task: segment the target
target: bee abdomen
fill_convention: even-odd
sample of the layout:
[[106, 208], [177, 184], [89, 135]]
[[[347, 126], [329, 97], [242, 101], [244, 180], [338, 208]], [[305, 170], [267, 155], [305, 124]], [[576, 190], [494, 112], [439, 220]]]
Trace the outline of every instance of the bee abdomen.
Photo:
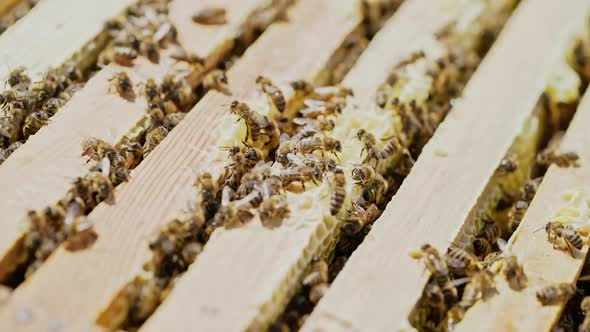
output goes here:
[[336, 188], [332, 195], [330, 203], [330, 209], [331, 215], [335, 215], [339, 212], [343, 205], [346, 195], [346, 191], [342, 188]]

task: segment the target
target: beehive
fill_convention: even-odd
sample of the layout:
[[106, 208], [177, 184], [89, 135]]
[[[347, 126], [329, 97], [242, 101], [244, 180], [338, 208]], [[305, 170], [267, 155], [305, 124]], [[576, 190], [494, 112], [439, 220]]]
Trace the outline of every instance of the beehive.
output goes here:
[[[187, 0], [21, 1], [0, 4], [0, 23], [7, 26], [0, 36], [2, 86], [0, 117], [0, 219], [0, 329], [7, 331], [167, 330], [174, 331], [545, 331], [586, 326], [579, 303], [589, 289], [579, 277], [586, 259], [590, 201], [588, 159], [590, 96], [585, 91], [590, 75], [590, 5], [587, 1], [507, 0]], [[538, 299], [543, 287], [577, 283], [575, 295], [558, 297], [547, 306]], [[515, 257], [527, 280], [517, 287], [508, 275]], [[458, 249], [474, 262], [460, 268], [452, 256]], [[544, 230], [550, 220], [556, 228]]]

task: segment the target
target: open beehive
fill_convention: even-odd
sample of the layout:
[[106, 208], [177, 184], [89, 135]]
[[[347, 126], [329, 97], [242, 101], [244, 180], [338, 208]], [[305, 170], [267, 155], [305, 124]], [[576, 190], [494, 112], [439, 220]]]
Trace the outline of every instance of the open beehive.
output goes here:
[[0, 212], [0, 331], [168, 330], [173, 331], [515, 331], [586, 330], [584, 298], [590, 291], [583, 275], [590, 221], [590, 146], [590, 93], [584, 93], [590, 77], [590, 2], [583, 0], [201, 0], [45, 0], [4, 2], [0, 7], [7, 29], [0, 36], [0, 75], [7, 81], [0, 96]]

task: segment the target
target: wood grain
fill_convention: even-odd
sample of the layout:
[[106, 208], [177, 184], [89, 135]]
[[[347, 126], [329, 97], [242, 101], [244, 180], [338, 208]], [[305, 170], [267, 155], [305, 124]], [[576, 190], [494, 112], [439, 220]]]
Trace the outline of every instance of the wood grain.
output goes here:
[[[217, 149], [215, 133], [233, 98], [246, 99], [258, 95], [254, 85], [255, 75], [262, 74], [277, 82], [312, 78], [326, 66], [331, 54], [339, 48], [348, 35], [359, 27], [361, 21], [353, 0], [302, 0], [292, 10], [288, 23], [279, 23], [272, 26], [252, 45], [228, 73], [234, 95], [230, 97], [213, 92], [207, 94], [187, 116], [132, 174], [132, 180], [118, 188], [115, 205], [101, 204], [89, 217], [95, 221], [99, 238], [95, 245], [88, 250], [73, 254], [60, 249], [46, 263], [41, 269], [15, 291], [9, 304], [0, 309], [0, 324], [3, 330], [32, 330], [44, 328], [51, 320], [59, 320], [75, 330], [84, 330], [90, 327], [98, 314], [121, 288], [140, 271], [149, 254], [147, 238], [161, 225], [180, 212], [188, 199], [194, 196], [192, 184], [195, 176], [193, 169], [206, 166], [204, 156], [207, 151]], [[18, 324], [15, 318], [23, 307], [29, 309], [36, 318], [26, 325]]]
[[[44, 128], [34, 135], [4, 163], [0, 167], [0, 181], [3, 185], [3, 189], [0, 193], [0, 208], [4, 212], [0, 217], [0, 279], [5, 277], [7, 265], [12, 259], [12, 249], [24, 230], [22, 226], [27, 210], [43, 208], [58, 201], [66, 192], [73, 180], [87, 172], [81, 154], [81, 142], [88, 137], [95, 137], [115, 144], [136, 125], [144, 116], [147, 105], [143, 98], [137, 98], [132, 104], [112, 94], [107, 94], [110, 79], [116, 69], [106, 68], [90, 80], [81, 91], [72, 98]], [[240, 12], [241, 21], [237, 16], [232, 22], [222, 26], [217, 26], [218, 34], [200, 32], [200, 39], [193, 40], [192, 49], [204, 48], [202, 54], [208, 57], [208, 51], [223, 45], [223, 53], [218, 49], [211, 53], [211, 62], [220, 62], [222, 55], [229, 54], [235, 35], [235, 30], [248, 16], [252, 1], [247, 2], [237, 2], [227, 8], [230, 12]], [[138, 84], [152, 78], [158, 80], [171, 70], [174, 62], [163, 57], [159, 67], [141, 59], [131, 68], [124, 68], [131, 75], [134, 83]], [[177, 0], [180, 4], [172, 6], [171, 17], [178, 17], [177, 12], [192, 12], [202, 4], [183, 0]], [[190, 28], [180, 21], [177, 28], [180, 33]], [[225, 40], [232, 41], [229, 46], [223, 41], [219, 43], [217, 34], [225, 36]], [[265, 4], [267, 0], [256, 0], [259, 5]], [[0, 37], [0, 53], [3, 38], [8, 32]]]
[[545, 225], [565, 203], [562, 197], [563, 192], [575, 189], [590, 191], [590, 133], [587, 128], [590, 121], [590, 92], [586, 92], [575, 116], [561, 144], [562, 151], [576, 151], [581, 158], [581, 168], [560, 168], [553, 166], [548, 170], [538, 191], [520, 226], [510, 240], [510, 252], [517, 256], [523, 265], [528, 278], [528, 287], [519, 292], [511, 291], [501, 274], [496, 279], [498, 294], [484, 302], [479, 302], [467, 312], [465, 319], [459, 325], [455, 331], [527, 331], [548, 331], [558, 319], [564, 304], [543, 307], [538, 301], [535, 294], [537, 290], [552, 283], [575, 282], [583, 266], [588, 246], [573, 259], [566, 252], [553, 249], [552, 244], [547, 241], [545, 231], [536, 231]]
[[[422, 263], [409, 257], [408, 253], [427, 242], [439, 250], [445, 250], [469, 215], [498, 164], [523, 126], [545, 88], [553, 66], [565, 52], [567, 38], [573, 31], [573, 24], [587, 18], [590, 3], [579, 1], [565, 3], [543, 0], [528, 0], [520, 4], [497, 41], [467, 86], [461, 99], [438, 129], [380, 219], [375, 224], [363, 243], [353, 254], [325, 297], [320, 302], [304, 326], [302, 331], [390, 331], [400, 329], [425, 286], [428, 276]], [[434, 151], [443, 151], [448, 155], [442, 158]]]
[[9, 71], [23, 65], [34, 79], [40, 78], [48, 69], [62, 65], [93, 40], [102, 32], [104, 23], [108, 19], [118, 15], [136, 0], [79, 0], [75, 1], [65, 0], [51, 0], [40, 2], [37, 6], [0, 36], [0, 78], [6, 77]]
[[[318, 255], [321, 248], [317, 234], [321, 232], [323, 241], [333, 241], [336, 227], [331, 221], [322, 220], [322, 212], [318, 210], [315, 218], [310, 218], [301, 210], [295, 209], [291, 211], [291, 218], [279, 228], [268, 230], [256, 223], [237, 229], [216, 231], [197, 260], [179, 281], [172, 293], [146, 324], [143, 331], [157, 331], [167, 328], [182, 330], [194, 325], [203, 330], [264, 330], [269, 322], [277, 318], [288, 299], [288, 295], [296, 291], [303, 269], [314, 255]], [[448, 23], [449, 17], [441, 16], [439, 9], [428, 0], [407, 2], [374, 39], [345, 79], [343, 85], [355, 88], [355, 98], [351, 103], [367, 105], [378, 85], [383, 82], [392, 67], [419, 47], [421, 38], [429, 36]]]

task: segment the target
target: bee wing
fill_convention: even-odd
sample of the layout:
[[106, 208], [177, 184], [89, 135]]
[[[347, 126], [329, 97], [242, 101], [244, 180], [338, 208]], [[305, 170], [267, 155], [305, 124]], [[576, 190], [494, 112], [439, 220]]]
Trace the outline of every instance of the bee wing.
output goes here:
[[465, 269], [466, 267], [465, 263], [462, 261], [453, 257], [446, 256], [446, 262], [448, 266], [454, 269]]
[[109, 177], [110, 173], [110, 169], [111, 163], [109, 158], [107, 157], [103, 157], [100, 163], [101, 172], [105, 177]]
[[575, 235], [578, 232], [574, 229], [567, 228], [563, 228], [561, 231], [564, 235], [569, 236]]
[[298, 166], [303, 167], [305, 166], [304, 162], [299, 157], [294, 154], [290, 153], [288, 153], [287, 156], [288, 161]]
[[309, 122], [309, 120], [305, 118], [303, 118], [297, 117], [299, 118], [294, 118], [293, 121], [294, 124], [301, 126], [307, 125]]
[[451, 284], [456, 287], [460, 286], [461, 285], [465, 284], [471, 280], [473, 278], [469, 277], [466, 277], [457, 279], [451, 281]]
[[282, 135], [281, 133], [279, 140], [280, 144], [284, 144], [284, 143], [289, 141], [290, 140], [290, 136], [288, 134], [284, 133]]

